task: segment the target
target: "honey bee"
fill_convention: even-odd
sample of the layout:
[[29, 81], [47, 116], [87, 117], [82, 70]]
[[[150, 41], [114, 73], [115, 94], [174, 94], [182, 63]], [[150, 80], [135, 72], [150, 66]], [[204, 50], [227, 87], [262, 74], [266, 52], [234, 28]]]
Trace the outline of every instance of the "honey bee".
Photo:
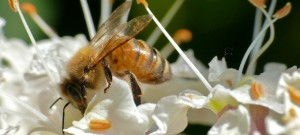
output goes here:
[[141, 95], [142, 93], [138, 84], [137, 80], [143, 83], [154, 84], [165, 82], [171, 78], [171, 73], [169, 65], [167, 61], [157, 50], [150, 47], [144, 42], [133, 38], [136, 35], [147, 26], [152, 19], [151, 15], [145, 15], [137, 17], [128, 22], [124, 23], [122, 21], [122, 17], [128, 13], [131, 5], [131, 1], [125, 2], [113, 12], [106, 22], [102, 24], [88, 46], [81, 48], [69, 61], [66, 66], [67, 75], [66, 76], [60, 85], [60, 89], [63, 96], [74, 106], [80, 110], [83, 115], [87, 107], [87, 93], [91, 91], [96, 91], [100, 89], [103, 84], [103, 76], [105, 76], [107, 86], [104, 90], [105, 93], [110, 86], [112, 81], [112, 76], [113, 76], [123, 79], [127, 78], [130, 82], [135, 103], [138, 106], [141, 102]]

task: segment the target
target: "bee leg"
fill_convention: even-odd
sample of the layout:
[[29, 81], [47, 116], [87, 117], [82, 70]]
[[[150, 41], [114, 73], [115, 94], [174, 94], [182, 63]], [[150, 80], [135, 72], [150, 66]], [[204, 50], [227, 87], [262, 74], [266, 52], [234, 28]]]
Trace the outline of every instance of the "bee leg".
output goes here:
[[110, 88], [112, 80], [112, 74], [110, 68], [109, 68], [107, 63], [105, 62], [107, 61], [103, 61], [102, 63], [103, 69], [104, 67], [104, 72], [108, 85], [104, 90], [104, 93], [106, 93], [109, 88]]
[[132, 96], [133, 94], [134, 101], [136, 105], [137, 106], [141, 104], [141, 97], [142, 93], [140, 88], [138, 84], [134, 75], [130, 72], [128, 72], [128, 74], [130, 78], [130, 82], [132, 91]]
[[65, 135], [64, 131], [63, 130], [64, 130], [64, 126], [65, 122], [64, 124], [65, 118], [65, 111], [66, 107], [72, 102], [69, 102], [65, 104], [63, 108], [63, 113], [62, 120], [62, 134]]

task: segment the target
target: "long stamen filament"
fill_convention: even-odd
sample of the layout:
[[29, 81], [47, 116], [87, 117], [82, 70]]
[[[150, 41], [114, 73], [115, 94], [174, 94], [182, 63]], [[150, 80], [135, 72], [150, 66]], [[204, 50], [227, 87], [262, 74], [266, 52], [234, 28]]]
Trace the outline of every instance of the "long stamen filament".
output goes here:
[[112, 6], [111, 0], [101, 0], [101, 14], [99, 22], [99, 26], [105, 21], [109, 18], [110, 14], [111, 14]]
[[53, 30], [39, 15], [36, 11], [34, 5], [33, 5], [30, 3], [23, 3], [21, 6], [22, 10], [23, 10], [28, 13], [29, 13], [29, 14], [33, 20], [41, 29], [46, 35], [53, 39], [58, 39], [59, 37]]
[[[252, 69], [254, 69], [254, 65], [259, 57], [269, 48], [271, 44], [274, 40], [275, 34], [274, 24], [271, 24], [270, 29], [270, 36], [268, 40], [259, 51], [259, 52], [256, 53], [256, 54], [250, 62], [250, 64], [248, 66], [246, 73], [246, 75], [249, 75]], [[266, 16], [268, 16], [268, 14], [263, 8], [262, 10], [263, 14]], [[268, 17], [266, 17], [269, 22], [273, 21]]]
[[90, 10], [87, 3], [87, 0], [80, 0], [81, 5], [85, 19], [87, 26], [89, 34], [90, 39], [92, 39], [94, 36], [96, 32], [95, 27], [95, 26], [92, 19]]
[[151, 11], [146, 5], [145, 8], [150, 15], [152, 15], [154, 21], [157, 25], [159, 28], [164, 34], [174, 47], [180, 55], [184, 60], [197, 76], [203, 83], [209, 91], [212, 91], [212, 87], [211, 86], [208, 82], [200, 72], [195, 66], [189, 59], [176, 43], [171, 37], [168, 33], [160, 23]]
[[[189, 30], [185, 29], [180, 29], [178, 30], [177, 30], [173, 36], [174, 41], [179, 45], [180, 45], [184, 42], [188, 42], [191, 41], [192, 37], [192, 33]], [[172, 47], [170, 43], [167, 43], [160, 51], [162, 55], [166, 57], [170, 56], [171, 53], [175, 50], [173, 46]]]
[[[251, 55], [250, 60], [252, 61], [254, 57], [255, 57], [257, 52], [258, 52], [262, 45], [265, 34], [265, 31], [263, 35], [262, 35], [260, 39], [257, 43], [257, 46], [256, 44], [254, 48], [251, 52]], [[275, 9], [275, 8], [277, 1], [278, 0], [272, 0], [270, 4], [270, 6], [268, 12], [269, 15], [272, 15]], [[261, 28], [261, 27], [259, 27], [261, 24], [262, 23], [258, 24], [255, 23], [253, 38], [253, 40], [254, 40], [258, 33]], [[253, 63], [253, 68], [250, 68], [249, 74], [253, 74], [255, 71], [256, 63], [257, 62]], [[258, 10], [256, 11], [260, 13], [258, 14], [257, 12], [256, 16], [257, 18], [257, 16], [261, 16], [262, 15], [262, 11], [261, 13], [260, 9], [257, 9]], [[269, 21], [266, 19], [264, 22], [264, 23], [262, 27], [264, 27], [266, 26]], [[256, 20], [256, 21], [260, 21], [260, 23], [262, 18], [260, 17], [260, 20]], [[258, 26], [256, 28], [256, 25], [260, 25]]]
[[[168, 11], [163, 18], [161, 22], [161, 24], [165, 27], [169, 24], [171, 20], [182, 5], [184, 1], [185, 0], [176, 0], [173, 4], [171, 8]], [[161, 34], [161, 32], [159, 28], [157, 27], [156, 26], [155, 30], [154, 30], [146, 41], [150, 46], [154, 45], [155, 43], [158, 39]]]
[[242, 75], [242, 72], [245, 65], [247, 59], [252, 49], [253, 49], [257, 42], [267, 29], [268, 28], [279, 19], [274, 18], [276, 19], [273, 19], [273, 20], [269, 22], [269, 24], [265, 26], [257, 36], [255, 39], [250, 45], [245, 54], [239, 67], [238, 73], [236, 81], [237, 82], [241, 79]]
[[18, 1], [14, 1], [14, 6], [20, 17], [22, 22], [29, 37], [32, 43], [32, 44], [36, 51], [36, 53], [38, 57], [41, 62], [41, 63], [44, 67], [48, 76], [49, 76], [51, 83], [55, 84], [55, 80], [51, 73], [49, 68], [46, 63], [43, 57], [42, 58], [42, 54], [39, 47], [38, 46], [31, 31], [30, 30], [28, 25], [23, 15], [19, 5]]

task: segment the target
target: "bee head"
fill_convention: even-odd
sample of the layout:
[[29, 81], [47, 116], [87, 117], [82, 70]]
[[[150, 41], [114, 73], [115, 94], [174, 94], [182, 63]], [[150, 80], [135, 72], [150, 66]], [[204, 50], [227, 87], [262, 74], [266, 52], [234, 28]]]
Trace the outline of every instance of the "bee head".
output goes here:
[[85, 111], [87, 106], [86, 93], [85, 85], [83, 84], [78, 83], [75, 81], [66, 80], [60, 85], [62, 93], [66, 99], [70, 101], [72, 104], [74, 106], [80, 110], [83, 115]]

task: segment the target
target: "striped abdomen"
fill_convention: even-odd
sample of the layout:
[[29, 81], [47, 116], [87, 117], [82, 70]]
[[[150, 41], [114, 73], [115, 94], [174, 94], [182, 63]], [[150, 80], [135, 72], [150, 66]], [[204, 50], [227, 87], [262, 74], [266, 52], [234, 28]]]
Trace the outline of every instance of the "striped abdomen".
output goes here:
[[106, 57], [106, 59], [110, 67], [113, 74], [118, 77], [122, 77], [129, 71], [134, 74], [139, 81], [145, 83], [156, 84], [161, 83], [170, 79], [171, 77], [171, 73], [168, 61], [162, 56], [161, 55], [157, 50], [150, 47], [143, 41], [141, 40], [131, 39], [125, 44], [113, 51], [110, 55]]

